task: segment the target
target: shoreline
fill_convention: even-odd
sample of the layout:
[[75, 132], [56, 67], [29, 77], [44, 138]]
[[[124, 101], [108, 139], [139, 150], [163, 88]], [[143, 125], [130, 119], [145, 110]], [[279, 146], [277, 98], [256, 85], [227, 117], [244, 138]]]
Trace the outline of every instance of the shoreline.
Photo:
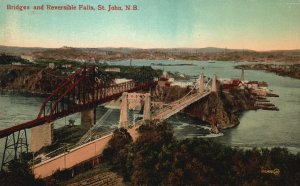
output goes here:
[[20, 90], [4, 89], [0, 89], [0, 95], [14, 95], [27, 97], [31, 97], [44, 98], [48, 95], [50, 94], [48, 93], [33, 92], [26, 90]]
[[300, 79], [300, 63], [298, 64], [291, 64], [287, 65], [275, 64], [252, 64], [238, 65], [233, 68], [237, 69], [254, 70], [265, 71], [263, 72], [273, 73], [279, 76], [285, 77], [289, 77], [295, 79]]
[[[272, 63], [277, 63], [294, 64], [300, 64], [300, 61], [282, 61], [278, 60], [266, 61], [262, 60], [262, 61], [241, 60], [236, 60], [232, 59], [228, 60], [216, 59], [211, 60], [207, 59], [186, 59], [176, 58], [172, 59], [160, 58], [153, 58], [155, 59], [149, 58], [135, 58], [137, 59], [133, 59], [132, 60], [133, 62], [137, 60], [144, 60], [153, 61], [158, 60], [169, 61], [172, 63], [171, 61], [176, 61], [193, 62], [214, 62], [228, 62], [241, 63], [245, 62], [250, 63], [267, 63], [265, 64]], [[107, 60], [107, 61], [112, 63], [116, 63], [124, 61], [128, 61], [131, 60], [131, 58], [123, 58], [125, 59]], [[184, 66], [186, 66], [185, 63]]]

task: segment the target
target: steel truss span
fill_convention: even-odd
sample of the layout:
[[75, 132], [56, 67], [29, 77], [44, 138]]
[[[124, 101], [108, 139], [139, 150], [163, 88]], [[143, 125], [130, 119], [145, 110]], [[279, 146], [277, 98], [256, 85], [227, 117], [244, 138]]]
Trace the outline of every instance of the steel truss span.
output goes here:
[[129, 81], [124, 83], [116, 84], [111, 84], [107, 85], [98, 75], [99, 73], [96, 66], [92, 66], [88, 68], [84, 67], [79, 69], [74, 73], [61, 82], [53, 91], [43, 102], [39, 112], [37, 118], [33, 120], [1, 130], [0, 131], [0, 138], [6, 137], [16, 132], [38, 126], [58, 119], [63, 117], [95, 107], [100, 104], [119, 98], [123, 92], [133, 92], [141, 90], [145, 90], [156, 85], [156, 82], [151, 82], [147, 81], [139, 82]]

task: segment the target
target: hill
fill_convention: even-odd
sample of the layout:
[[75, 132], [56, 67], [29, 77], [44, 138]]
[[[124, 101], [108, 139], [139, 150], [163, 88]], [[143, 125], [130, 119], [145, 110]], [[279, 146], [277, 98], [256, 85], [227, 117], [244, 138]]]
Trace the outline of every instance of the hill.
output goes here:
[[151, 49], [129, 48], [75, 48], [71, 47], [53, 48], [32, 48], [0, 46], [0, 53], [15, 55], [28, 55], [37, 60], [42, 59], [61, 60], [65, 60], [83, 62], [112, 61], [131, 59], [168, 59], [191, 60], [206, 61], [204, 60], [227, 61], [248, 61], [271, 62], [277, 61], [284, 62], [300, 62], [300, 49], [290, 50], [259, 51], [243, 49], [233, 49], [209, 47], [203, 48], [155, 48]]

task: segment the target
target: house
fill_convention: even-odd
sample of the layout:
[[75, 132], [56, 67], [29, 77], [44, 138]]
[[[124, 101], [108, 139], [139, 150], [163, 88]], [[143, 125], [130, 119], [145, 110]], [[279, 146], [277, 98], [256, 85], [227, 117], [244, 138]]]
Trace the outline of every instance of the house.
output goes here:
[[54, 69], [55, 67], [55, 63], [48, 63], [48, 68], [50, 69]]
[[121, 72], [120, 68], [106, 68], [105, 71], [108, 72]]

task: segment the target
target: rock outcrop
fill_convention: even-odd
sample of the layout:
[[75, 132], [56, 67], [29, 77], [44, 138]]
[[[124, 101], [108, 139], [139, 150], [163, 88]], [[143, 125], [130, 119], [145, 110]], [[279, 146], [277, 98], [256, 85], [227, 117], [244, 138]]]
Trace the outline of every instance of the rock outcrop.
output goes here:
[[[212, 125], [213, 132], [217, 132], [221, 129], [231, 128], [239, 124], [238, 113], [244, 111], [248, 110], [255, 109], [254, 105], [256, 98], [254, 95], [252, 95], [248, 89], [240, 90], [242, 89], [233, 89], [227, 93], [223, 92], [217, 93], [212, 93], [208, 96], [194, 103], [182, 111], [191, 116], [199, 119], [208, 123]], [[160, 93], [164, 96], [157, 96], [162, 97], [165, 102], [170, 102], [174, 100], [178, 99], [186, 94], [189, 90], [184, 88], [176, 87], [171, 87]]]
[[25, 92], [30, 93], [43, 94], [51, 92], [52, 90], [64, 77], [58, 70], [44, 69], [32, 67], [24, 66], [20, 66], [18, 67], [14, 67], [4, 68], [0, 70], [0, 90], [4, 91]]

